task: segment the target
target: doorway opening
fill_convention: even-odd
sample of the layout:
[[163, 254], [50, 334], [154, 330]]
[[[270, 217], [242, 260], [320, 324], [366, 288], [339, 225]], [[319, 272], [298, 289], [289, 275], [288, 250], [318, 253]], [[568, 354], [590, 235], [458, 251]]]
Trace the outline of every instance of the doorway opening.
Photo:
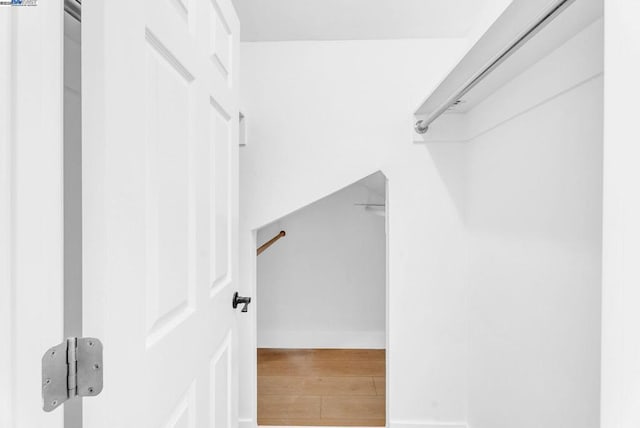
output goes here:
[[257, 230], [257, 239], [259, 246], [256, 277], [257, 345], [257, 408], [258, 426], [386, 426], [387, 273], [386, 194], [386, 177], [378, 172]]

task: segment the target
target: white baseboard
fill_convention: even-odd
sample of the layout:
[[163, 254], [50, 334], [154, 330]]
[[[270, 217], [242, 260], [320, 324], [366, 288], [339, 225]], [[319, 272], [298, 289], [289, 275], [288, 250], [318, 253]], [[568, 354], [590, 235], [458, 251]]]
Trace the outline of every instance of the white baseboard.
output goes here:
[[238, 428], [256, 428], [257, 426], [253, 419], [245, 419], [239, 418], [238, 421]]
[[268, 331], [260, 330], [258, 333], [258, 348], [265, 348], [306, 349], [384, 349], [386, 346], [386, 337], [385, 332], [373, 331], [363, 331], [337, 332], [333, 331], [313, 332], [291, 331]]
[[411, 421], [412, 422], [404, 421], [392, 422], [389, 423], [389, 428], [470, 428], [466, 422], [427, 422]]

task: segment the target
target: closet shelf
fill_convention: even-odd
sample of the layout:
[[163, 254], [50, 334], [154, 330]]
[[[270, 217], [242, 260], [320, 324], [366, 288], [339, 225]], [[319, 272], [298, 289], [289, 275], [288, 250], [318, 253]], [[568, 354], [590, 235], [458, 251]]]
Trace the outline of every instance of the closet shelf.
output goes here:
[[[420, 125], [429, 125], [442, 115], [464, 114], [470, 111], [499, 88], [543, 58], [582, 29], [602, 16], [603, 12], [602, 0], [514, 0], [435, 89], [415, 111], [415, 121], [424, 121]], [[417, 140], [421, 139], [416, 131]]]

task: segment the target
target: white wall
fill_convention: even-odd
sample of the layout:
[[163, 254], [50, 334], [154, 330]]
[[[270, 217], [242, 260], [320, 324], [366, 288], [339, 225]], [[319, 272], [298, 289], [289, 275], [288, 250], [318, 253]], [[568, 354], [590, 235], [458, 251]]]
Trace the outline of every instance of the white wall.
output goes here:
[[[463, 144], [434, 145], [429, 149], [411, 143], [412, 112], [421, 100], [463, 53], [468, 42], [461, 40], [438, 40], [244, 43], [241, 51], [242, 109], [248, 120], [249, 145], [241, 149], [241, 293], [253, 295], [256, 239], [252, 231], [380, 169], [388, 178], [389, 270], [388, 417], [391, 426], [424, 425], [445, 421], [462, 424], [466, 415], [466, 331], [464, 230], [456, 195], [463, 190]], [[240, 419], [245, 426], [255, 425], [255, 340], [250, 333], [256, 314], [252, 311], [245, 318], [241, 340], [242, 350]]]
[[637, 164], [640, 157], [640, 129], [638, 122], [637, 96], [640, 92], [640, 12], [640, 2], [628, 0], [606, 0], [605, 5], [605, 126], [604, 157], [604, 240], [603, 281], [602, 428], [630, 428], [640, 426], [640, 335], [637, 330], [640, 325], [640, 236], [640, 194], [638, 188], [640, 181], [640, 169]]
[[258, 346], [262, 348], [364, 348], [385, 349], [386, 301], [386, 253], [385, 218], [366, 211], [355, 203], [385, 203], [384, 191], [378, 195], [361, 183], [356, 183], [285, 217], [258, 231], [258, 243], [265, 243], [283, 229], [286, 235], [258, 257], [256, 306], [258, 326]]
[[[469, 425], [474, 428], [594, 428], [599, 427], [602, 180], [602, 113], [603, 91], [602, 64], [602, 23], [601, 19], [499, 90], [470, 113], [478, 120], [501, 116], [509, 119], [481, 132], [469, 142], [468, 208], [467, 217], [471, 244], [469, 286]], [[536, 94], [545, 93], [552, 82], [567, 74], [573, 78], [540, 103]], [[517, 106], [523, 111], [514, 111], [513, 94], [518, 94]], [[582, 76], [572, 68], [578, 64], [586, 75]]]
[[512, 0], [484, 0], [475, 17], [474, 23], [468, 32], [466, 38], [470, 47], [474, 45], [484, 34], [487, 30], [512, 2]]

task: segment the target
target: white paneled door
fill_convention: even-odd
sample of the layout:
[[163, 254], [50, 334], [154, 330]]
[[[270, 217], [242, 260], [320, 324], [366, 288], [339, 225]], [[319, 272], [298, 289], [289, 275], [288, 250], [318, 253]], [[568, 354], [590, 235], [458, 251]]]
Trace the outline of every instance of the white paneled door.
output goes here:
[[238, 133], [238, 69], [239, 23], [230, 0], [113, 0], [82, 2], [83, 111], [84, 335], [102, 339], [104, 347], [104, 389], [99, 396], [84, 400], [84, 428], [206, 427], [229, 428], [237, 426], [237, 386], [236, 321], [239, 311], [232, 309], [232, 297], [237, 285]]

